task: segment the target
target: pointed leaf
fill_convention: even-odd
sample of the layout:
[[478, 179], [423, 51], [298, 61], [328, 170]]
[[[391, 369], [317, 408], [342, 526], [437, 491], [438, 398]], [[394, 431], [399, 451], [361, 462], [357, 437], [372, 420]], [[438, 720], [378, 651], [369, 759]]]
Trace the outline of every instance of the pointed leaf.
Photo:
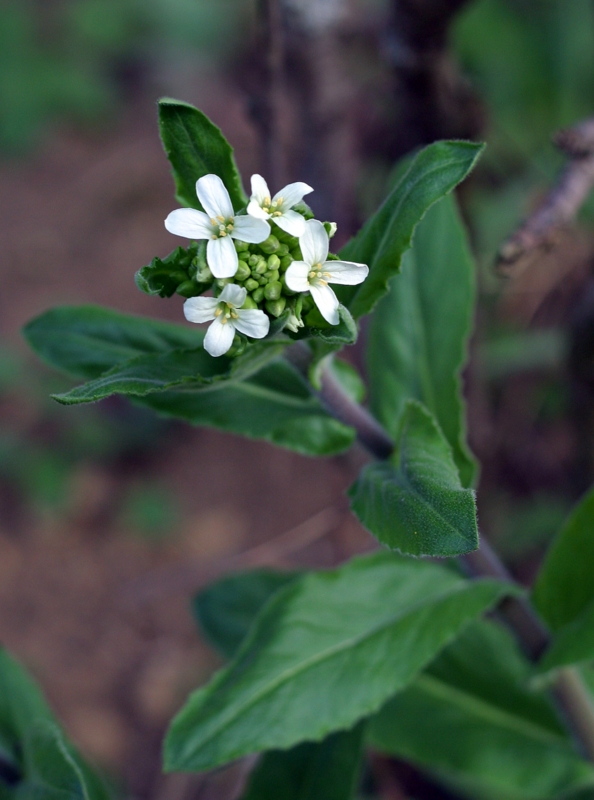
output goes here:
[[243, 191], [241, 179], [234, 160], [233, 150], [219, 129], [200, 111], [189, 104], [169, 98], [164, 98], [159, 101], [159, 124], [161, 137], [166, 154], [172, 166], [176, 189], [176, 198], [185, 206], [202, 209], [196, 194], [196, 181], [206, 174], [216, 174], [221, 178], [230, 195], [234, 209], [238, 210], [247, 204], [247, 199]]
[[278, 592], [263, 609], [232, 662], [205, 687], [194, 693], [172, 724], [166, 740], [165, 759], [167, 770], [206, 770], [248, 754], [274, 748], [287, 749], [305, 740], [320, 741], [333, 731], [348, 729], [356, 722], [379, 708], [390, 696], [403, 687], [470, 621], [491, 607], [511, 588], [493, 580], [467, 581], [438, 564], [407, 559], [385, 552], [354, 560], [333, 571], [308, 574]]
[[578, 756], [545, 696], [529, 691], [526, 687], [530, 673], [530, 666], [507, 631], [493, 622], [481, 621], [472, 624], [405, 690], [393, 698], [368, 724], [370, 744], [386, 753], [408, 760], [442, 775], [455, 786], [462, 786], [471, 797], [499, 800], [540, 800], [561, 795], [594, 782], [594, 768]]
[[413, 398], [419, 400], [434, 414], [453, 451], [463, 486], [470, 486], [477, 466], [466, 445], [460, 372], [466, 360], [474, 306], [474, 268], [467, 244], [465, 233], [453, 196], [441, 200], [430, 209], [417, 228], [412, 248], [404, 257], [402, 272], [390, 280], [390, 291], [381, 301], [372, 317], [369, 332], [367, 358], [372, 410], [390, 434], [395, 435], [406, 400]]
[[305, 743], [286, 751], [273, 750], [265, 753], [253, 772], [241, 800], [326, 800], [351, 800], [356, 789], [361, 763], [363, 726], [359, 725], [351, 731], [333, 734], [320, 743]]
[[[163, 259], [155, 257], [150, 264], [143, 267], [135, 273], [135, 283], [140, 290], [151, 296], [158, 296], [164, 298], [169, 298], [183, 285], [196, 278], [197, 268], [194, 259], [198, 258], [199, 246], [193, 242], [188, 248], [178, 247]], [[212, 280], [207, 283], [198, 283], [194, 280], [195, 290], [195, 297], [211, 286]], [[206, 250], [202, 246], [200, 250]]]
[[470, 489], [463, 489], [449, 446], [431, 414], [422, 405], [409, 400], [402, 414], [394, 452], [388, 461], [372, 463], [363, 469], [358, 479], [349, 491], [352, 509], [365, 527], [381, 542], [389, 547], [414, 555], [453, 556], [478, 548], [478, 533], [474, 495]]
[[432, 144], [420, 151], [413, 159], [408, 169], [381, 207], [356, 236], [343, 249], [340, 254], [341, 259], [367, 264], [370, 268], [370, 273], [364, 283], [353, 287], [339, 287], [337, 294], [356, 319], [370, 312], [379, 299], [387, 292], [390, 279], [399, 272], [402, 256], [410, 247], [415, 228], [431, 205], [446, 195], [469, 174], [475, 165], [483, 149], [484, 145], [460, 141], [445, 141]]

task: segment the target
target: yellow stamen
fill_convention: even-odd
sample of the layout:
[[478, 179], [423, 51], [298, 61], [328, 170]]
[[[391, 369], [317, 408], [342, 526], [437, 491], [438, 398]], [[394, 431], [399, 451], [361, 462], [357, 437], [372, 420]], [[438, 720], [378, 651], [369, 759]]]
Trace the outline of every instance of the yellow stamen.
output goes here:
[[220, 222], [223, 223], [225, 222], [225, 218], [223, 216], [219, 215], [215, 218]]
[[228, 231], [233, 231], [234, 227], [233, 224], [228, 224], [226, 227]]
[[318, 284], [324, 286], [328, 286], [328, 282], [325, 280], [319, 279]]
[[221, 315], [222, 314], [222, 310], [219, 306], [215, 311], [215, 317], [217, 317]]
[[228, 321], [229, 320], [225, 317], [224, 316], [221, 320], [221, 324], [226, 324]]
[[[221, 230], [219, 234], [220, 237], [225, 237], [227, 234], [228, 233], [224, 230]], [[216, 238], [215, 236], [214, 238]]]
[[213, 235], [210, 237], [214, 240], [215, 240], [219, 237], [217, 235]]
[[231, 318], [236, 319], [238, 319], [238, 316], [237, 312], [232, 310], [231, 313]]
[[214, 218], [210, 218], [210, 220], [211, 224], [216, 226], [217, 223], [215, 219]]

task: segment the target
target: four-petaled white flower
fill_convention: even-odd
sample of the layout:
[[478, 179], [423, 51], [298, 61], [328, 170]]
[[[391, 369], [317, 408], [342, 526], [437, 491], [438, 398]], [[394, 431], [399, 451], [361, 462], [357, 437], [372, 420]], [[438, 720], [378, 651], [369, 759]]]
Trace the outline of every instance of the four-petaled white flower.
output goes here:
[[208, 297], [192, 297], [184, 302], [184, 313], [187, 320], [191, 322], [198, 323], [213, 321], [206, 333], [204, 341], [204, 348], [214, 357], [220, 356], [227, 352], [232, 345], [236, 330], [254, 339], [259, 339], [268, 335], [270, 324], [269, 318], [262, 310], [241, 308], [246, 299], [247, 293], [246, 289], [233, 284], [227, 284], [218, 298]]
[[291, 236], [299, 237], [305, 232], [305, 218], [297, 212], [292, 210], [292, 207], [300, 203], [305, 195], [313, 191], [312, 187], [302, 182], [293, 183], [286, 186], [271, 198], [267, 183], [260, 175], [256, 174], [251, 177], [252, 196], [247, 207], [247, 213], [255, 218], [263, 220], [271, 220]]
[[270, 234], [270, 226], [264, 219], [257, 219], [249, 215], [236, 216], [228, 192], [220, 178], [214, 174], [208, 174], [198, 180], [196, 186], [197, 195], [206, 213], [190, 208], [173, 210], [165, 220], [165, 226], [170, 233], [194, 240], [207, 239], [207, 262], [214, 278], [226, 278], [234, 276], [238, 268], [238, 257], [232, 239], [236, 239], [249, 243], [260, 243], [267, 239]]
[[304, 261], [294, 261], [286, 271], [285, 278], [287, 286], [295, 292], [311, 292], [313, 299], [322, 315], [331, 325], [339, 324], [338, 306], [339, 302], [329, 283], [355, 285], [364, 281], [369, 271], [367, 265], [337, 260], [327, 261], [329, 249], [329, 237], [322, 223], [316, 220], [309, 220], [306, 224], [306, 230], [298, 240]]

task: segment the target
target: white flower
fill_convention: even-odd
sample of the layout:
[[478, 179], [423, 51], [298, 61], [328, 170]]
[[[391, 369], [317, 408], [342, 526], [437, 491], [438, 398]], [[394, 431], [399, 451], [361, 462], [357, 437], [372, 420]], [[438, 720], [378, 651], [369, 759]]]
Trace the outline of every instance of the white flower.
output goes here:
[[290, 265], [285, 274], [286, 285], [292, 290], [298, 292], [310, 292], [323, 317], [333, 326], [339, 323], [338, 307], [340, 303], [328, 283], [355, 285], [364, 281], [369, 271], [367, 265], [336, 260], [326, 261], [329, 250], [329, 238], [322, 223], [316, 220], [308, 220], [304, 234], [298, 239], [304, 260], [295, 261]]
[[300, 203], [305, 195], [313, 191], [309, 185], [299, 182], [288, 185], [271, 198], [267, 183], [260, 175], [256, 174], [251, 177], [252, 196], [247, 208], [247, 213], [256, 218], [263, 220], [271, 219], [283, 230], [292, 236], [301, 236], [305, 230], [305, 220], [302, 215], [295, 211], [291, 211], [292, 207]]
[[270, 236], [270, 226], [266, 221], [249, 215], [235, 216], [229, 194], [220, 178], [213, 173], [202, 177], [197, 181], [196, 188], [197, 195], [206, 213], [193, 209], [177, 209], [170, 213], [165, 221], [165, 226], [168, 231], [176, 235], [195, 240], [207, 239], [207, 261], [214, 278], [226, 278], [234, 276], [238, 267], [238, 256], [232, 238], [251, 243], [261, 243]]
[[213, 321], [207, 330], [204, 342], [204, 348], [214, 357], [221, 356], [229, 350], [232, 344], [236, 330], [254, 339], [264, 338], [269, 333], [270, 321], [268, 317], [262, 310], [241, 308], [246, 299], [247, 293], [246, 289], [233, 284], [227, 284], [218, 298], [208, 297], [193, 297], [184, 302], [184, 315], [189, 322], [200, 323]]

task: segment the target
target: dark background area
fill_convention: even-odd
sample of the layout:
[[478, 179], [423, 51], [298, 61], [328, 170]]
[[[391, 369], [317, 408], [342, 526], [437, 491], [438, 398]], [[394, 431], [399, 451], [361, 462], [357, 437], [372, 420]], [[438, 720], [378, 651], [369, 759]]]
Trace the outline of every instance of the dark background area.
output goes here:
[[[155, 100], [168, 94], [196, 104], [220, 126], [233, 145], [245, 182], [254, 170], [284, 181], [305, 180], [316, 188], [310, 202], [318, 217], [337, 220], [342, 244], [383, 198], [399, 157], [437, 138], [467, 138], [487, 140], [487, 154], [459, 196], [476, 255], [479, 290], [477, 328], [466, 378], [471, 444], [484, 465], [478, 494], [481, 524], [519, 577], [529, 582], [543, 550], [577, 496], [592, 482], [594, 303], [592, 272], [594, 202], [585, 203], [579, 221], [533, 258], [521, 273], [503, 282], [492, 269], [496, 249], [554, 181], [563, 159], [550, 144], [552, 133], [591, 114], [594, 77], [594, 5], [588, 0], [285, 0], [284, 71], [271, 85], [268, 43], [254, 3], [244, 0], [3, 0], [0, 17], [0, 639], [35, 675], [72, 740], [134, 799], [158, 800], [230, 798], [237, 776], [232, 770], [210, 778], [160, 775], [159, 746], [168, 721], [189, 690], [205, 681], [220, 662], [195, 629], [189, 602], [197, 588], [226, 571], [256, 564], [329, 566], [374, 543], [349, 514], [343, 494], [360, 464], [357, 453], [318, 461], [222, 433], [173, 424], [118, 400], [78, 409], [59, 407], [48, 395], [68, 385], [29, 354], [18, 330], [33, 316], [58, 303], [92, 303], [182, 322], [182, 299], [146, 298], [134, 287], [134, 272], [156, 255], [164, 256], [180, 242], [164, 230], [163, 219], [178, 203], [157, 134]], [[378, 798], [443, 797], [407, 767], [375, 781]], [[364, 371], [364, 335], [348, 357]]]

